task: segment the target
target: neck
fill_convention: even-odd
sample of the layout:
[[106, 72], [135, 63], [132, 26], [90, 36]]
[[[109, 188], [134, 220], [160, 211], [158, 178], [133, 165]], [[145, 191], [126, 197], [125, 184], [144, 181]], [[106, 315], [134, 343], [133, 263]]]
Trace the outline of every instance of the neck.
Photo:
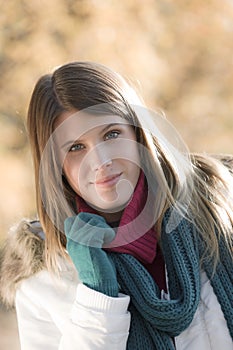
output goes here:
[[97, 213], [101, 216], [105, 218], [106, 222], [110, 223], [120, 221], [121, 218], [124, 210], [122, 210], [120, 211], [111, 213], [107, 212], [106, 212], [97, 211]]

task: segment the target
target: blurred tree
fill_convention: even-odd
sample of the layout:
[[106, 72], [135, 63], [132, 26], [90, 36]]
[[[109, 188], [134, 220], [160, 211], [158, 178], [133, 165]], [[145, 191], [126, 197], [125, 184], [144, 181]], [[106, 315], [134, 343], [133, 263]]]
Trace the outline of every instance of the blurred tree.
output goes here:
[[[0, 97], [0, 135], [2, 143], [0, 150], [1, 181], [4, 185], [4, 195], [11, 195], [8, 205], [11, 211], [6, 217], [6, 205], [0, 205], [0, 212], [7, 223], [15, 213], [29, 215], [34, 211], [34, 197], [25, 194], [33, 183], [28, 153], [24, 125], [28, 102], [34, 85], [39, 76], [68, 61], [77, 60], [91, 60], [106, 64], [123, 74], [134, 83], [151, 108], [161, 108], [178, 129], [191, 150], [213, 152], [233, 152], [232, 136], [233, 132], [233, 121], [232, 117], [233, 105], [232, 85], [233, 79], [232, 59], [233, 49], [233, 5], [231, 1], [206, 0], [205, 2], [198, 0], [144, 0], [126, 0], [121, 2], [116, 0], [34, 0], [30, 2], [26, 0], [14, 0], [8, 1], [0, 0], [1, 11], [0, 16]], [[17, 173], [16, 164], [21, 169], [23, 185], [14, 177], [8, 175]]]

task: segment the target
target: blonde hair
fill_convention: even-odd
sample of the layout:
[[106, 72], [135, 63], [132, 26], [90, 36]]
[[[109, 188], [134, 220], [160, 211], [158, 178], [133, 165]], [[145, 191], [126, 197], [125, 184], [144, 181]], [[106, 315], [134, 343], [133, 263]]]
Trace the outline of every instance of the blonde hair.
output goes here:
[[[153, 113], [147, 112], [141, 100], [133, 89], [121, 76], [102, 65], [90, 62], [72, 62], [58, 68], [51, 74], [42, 76], [37, 83], [32, 94], [27, 118], [29, 136], [34, 163], [37, 205], [39, 218], [46, 235], [45, 243], [46, 247], [45, 254], [48, 268], [53, 271], [57, 270], [59, 254], [67, 257], [65, 249], [66, 239], [62, 229], [65, 218], [75, 213], [75, 194], [64, 177], [55, 153], [52, 147], [47, 147], [55, 128], [55, 122], [62, 112], [92, 108], [96, 112], [96, 106], [107, 104], [106, 113], [116, 113], [134, 125], [137, 141], [144, 146], [140, 155], [149, 177], [148, 181], [155, 183], [154, 194], [156, 201], [154, 208], [157, 212], [157, 228], [159, 233], [164, 212], [171, 206], [189, 216], [195, 222], [201, 237], [206, 243], [206, 253], [218, 260], [218, 235], [222, 235], [232, 250], [230, 238], [233, 221], [233, 180], [228, 166], [224, 165], [221, 161], [207, 155], [189, 154], [186, 149], [179, 150], [165, 138], [156, 121], [158, 113], [153, 121]], [[166, 123], [165, 118], [159, 116], [160, 120]], [[216, 236], [216, 227], [220, 229]]]

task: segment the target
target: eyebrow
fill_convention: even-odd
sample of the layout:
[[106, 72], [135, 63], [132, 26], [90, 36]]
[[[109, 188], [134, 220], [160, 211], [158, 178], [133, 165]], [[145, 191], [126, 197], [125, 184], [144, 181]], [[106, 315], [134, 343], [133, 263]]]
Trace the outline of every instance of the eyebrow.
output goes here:
[[[109, 129], [114, 126], [121, 125], [128, 125], [125, 123], [112, 123], [110, 124], [109, 124], [101, 130], [101, 134], [102, 132], [103, 134]], [[73, 143], [77, 141], [81, 142], [83, 141], [80, 139], [75, 140], [70, 140], [65, 142], [61, 147], [63, 149], [67, 147], [67, 146], [71, 146]]]
[[109, 124], [105, 127], [103, 128], [101, 132], [104, 133], [109, 129], [114, 126], [119, 125], [125, 125], [125, 123], [121, 123], [117, 122], [119, 123], [113, 123]]

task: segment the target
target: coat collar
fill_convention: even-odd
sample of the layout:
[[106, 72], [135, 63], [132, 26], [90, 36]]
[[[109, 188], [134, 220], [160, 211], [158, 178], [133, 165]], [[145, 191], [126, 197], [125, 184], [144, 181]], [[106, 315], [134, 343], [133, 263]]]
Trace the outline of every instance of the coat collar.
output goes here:
[[31, 276], [45, 268], [44, 249], [45, 242], [44, 242], [42, 229], [38, 221], [31, 221], [24, 219], [16, 226], [12, 227], [8, 237], [1, 251], [0, 258], [0, 300], [8, 307], [13, 307], [17, 287], [20, 281]]

